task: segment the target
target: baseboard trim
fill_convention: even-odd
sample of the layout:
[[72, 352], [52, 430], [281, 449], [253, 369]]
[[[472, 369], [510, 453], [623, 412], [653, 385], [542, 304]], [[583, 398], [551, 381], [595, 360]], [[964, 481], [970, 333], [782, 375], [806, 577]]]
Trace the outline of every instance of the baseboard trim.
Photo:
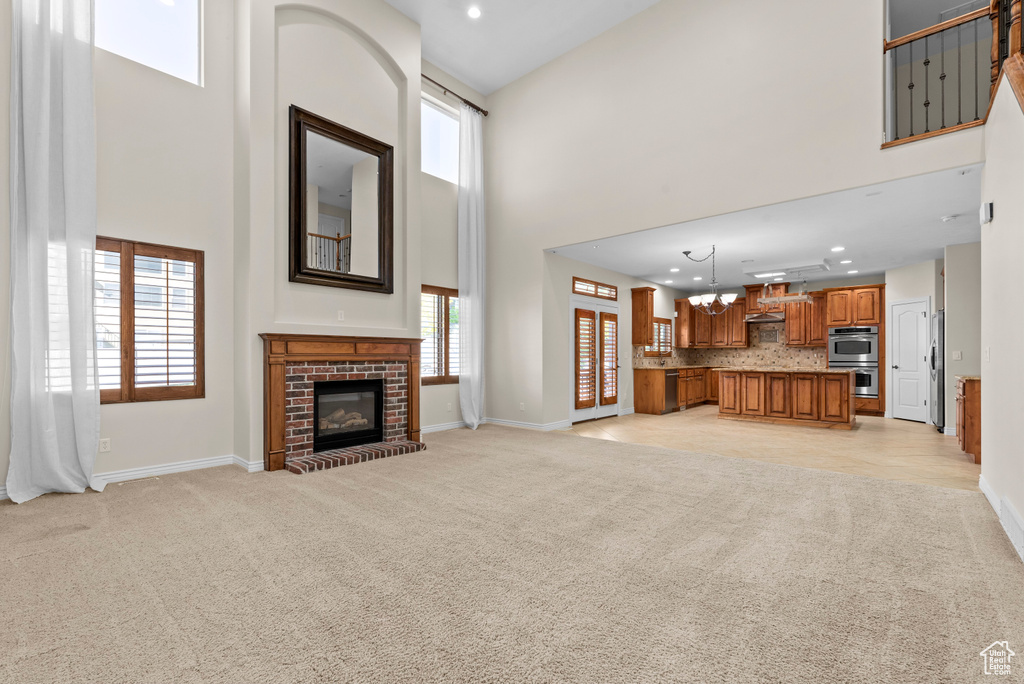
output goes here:
[[620, 409], [618, 416], [623, 416], [630, 415], [635, 413], [635, 408], [628, 408], [626, 409]]
[[236, 455], [231, 457], [232, 459], [232, 463], [244, 469], [249, 473], [262, 472], [264, 469], [264, 463], [262, 460], [256, 461], [247, 461]]
[[10, 497], [8, 497], [6, 487], [0, 487], [0, 501], [5, 500], [6, 500]]
[[453, 422], [424, 427], [421, 427], [420, 434], [428, 434], [447, 431], [455, 429], [465, 428], [468, 427], [466, 423], [461, 421]]
[[956, 427], [944, 427], [941, 433], [947, 436], [956, 436]]
[[560, 421], [547, 424], [538, 424], [515, 421], [493, 418], [485, 418], [483, 422], [485, 423], [543, 431], [547, 431], [566, 430], [571, 429], [572, 423], [568, 420]]
[[979, 478], [979, 487], [996, 513], [1012, 545], [1020, 558], [1024, 562], [1024, 519], [1006, 497], [1000, 499], [982, 474]]

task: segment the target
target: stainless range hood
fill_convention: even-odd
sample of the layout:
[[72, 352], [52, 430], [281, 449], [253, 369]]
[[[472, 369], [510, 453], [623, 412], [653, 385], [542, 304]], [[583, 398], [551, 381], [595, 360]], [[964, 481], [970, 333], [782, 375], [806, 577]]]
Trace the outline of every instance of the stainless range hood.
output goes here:
[[769, 313], [763, 312], [761, 313], [749, 314], [745, 316], [744, 321], [746, 323], [770, 323], [785, 322], [785, 313]]

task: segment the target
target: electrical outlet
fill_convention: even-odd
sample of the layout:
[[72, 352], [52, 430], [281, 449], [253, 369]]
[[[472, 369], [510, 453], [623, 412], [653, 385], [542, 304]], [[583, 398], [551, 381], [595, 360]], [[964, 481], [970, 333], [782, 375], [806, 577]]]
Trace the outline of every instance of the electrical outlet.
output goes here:
[[337, 313], [338, 319], [338, 321], [344, 321], [345, 319], [345, 315], [343, 310], [339, 310]]
[[525, 411], [525, 403], [520, 403], [520, 411]]
[[448, 402], [450, 403], [447, 403], [447, 411], [450, 412], [452, 411], [452, 403]]
[[99, 440], [99, 453], [109, 453], [111, 450], [111, 438], [104, 438]]
[[953, 360], [957, 361], [961, 361], [963, 360], [963, 356], [962, 351], [954, 351], [953, 354]]

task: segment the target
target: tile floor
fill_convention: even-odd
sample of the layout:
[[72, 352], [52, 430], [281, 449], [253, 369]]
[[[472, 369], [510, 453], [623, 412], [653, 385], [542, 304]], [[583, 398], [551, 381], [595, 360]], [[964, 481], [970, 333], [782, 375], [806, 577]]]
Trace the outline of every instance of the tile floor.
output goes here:
[[571, 431], [583, 437], [644, 444], [835, 471], [893, 480], [901, 480], [978, 492], [979, 467], [970, 457], [960, 451], [955, 436], [940, 435], [932, 426], [907, 421], [870, 417], [858, 417], [857, 427], [853, 431], [830, 430], [805, 427], [719, 420], [717, 406], [707, 405], [661, 416], [638, 414], [603, 419], [575, 425]]

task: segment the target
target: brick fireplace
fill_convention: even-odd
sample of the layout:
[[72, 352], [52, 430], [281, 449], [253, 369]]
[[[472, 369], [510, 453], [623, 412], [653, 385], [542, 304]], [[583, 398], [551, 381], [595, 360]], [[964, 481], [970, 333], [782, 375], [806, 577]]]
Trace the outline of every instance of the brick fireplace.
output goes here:
[[[264, 412], [265, 434], [265, 470], [287, 470], [300, 473], [420, 450], [419, 433], [419, 339], [409, 339], [263, 334], [265, 364]], [[381, 388], [378, 396], [373, 393], [374, 386]]]

